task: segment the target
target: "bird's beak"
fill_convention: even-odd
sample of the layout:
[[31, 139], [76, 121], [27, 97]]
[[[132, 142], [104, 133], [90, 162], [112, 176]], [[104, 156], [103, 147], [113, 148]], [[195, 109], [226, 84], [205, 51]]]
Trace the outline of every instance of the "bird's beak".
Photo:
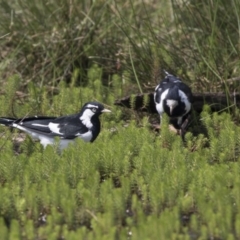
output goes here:
[[110, 113], [111, 111], [107, 109], [104, 109], [100, 112], [105, 113]]
[[172, 106], [168, 107], [170, 108], [170, 115], [172, 115], [173, 107]]

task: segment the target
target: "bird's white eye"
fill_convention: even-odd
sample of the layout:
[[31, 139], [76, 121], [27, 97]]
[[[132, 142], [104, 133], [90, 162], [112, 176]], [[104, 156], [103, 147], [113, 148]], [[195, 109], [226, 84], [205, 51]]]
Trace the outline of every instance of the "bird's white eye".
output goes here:
[[93, 111], [91, 112], [95, 112], [94, 113], [98, 110], [95, 108], [90, 109]]

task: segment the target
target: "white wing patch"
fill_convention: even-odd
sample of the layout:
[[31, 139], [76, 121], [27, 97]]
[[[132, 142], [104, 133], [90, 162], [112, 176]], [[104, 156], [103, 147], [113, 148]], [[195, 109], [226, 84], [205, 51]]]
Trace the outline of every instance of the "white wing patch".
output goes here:
[[174, 83], [183, 82], [180, 80], [174, 80]]
[[49, 129], [54, 133], [56, 133], [62, 135], [64, 134], [60, 132], [59, 124], [58, 123], [54, 123], [50, 122], [48, 125]]
[[191, 104], [187, 96], [183, 91], [179, 90], [179, 94], [181, 99], [181, 101], [185, 103], [185, 110], [187, 114], [191, 109]]
[[46, 127], [50, 127], [47, 125], [39, 124], [35, 123], [31, 124], [34, 126]]
[[164, 114], [163, 101], [166, 97], [168, 93], [169, 89], [167, 89], [161, 94], [160, 103], [156, 104], [156, 108], [160, 116], [162, 116], [163, 112]]

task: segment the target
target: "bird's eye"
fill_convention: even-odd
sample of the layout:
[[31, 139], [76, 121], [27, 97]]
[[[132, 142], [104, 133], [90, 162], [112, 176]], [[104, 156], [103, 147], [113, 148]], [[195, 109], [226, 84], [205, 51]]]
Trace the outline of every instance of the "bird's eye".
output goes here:
[[95, 112], [98, 110], [96, 108], [92, 108], [92, 112], [96, 113]]

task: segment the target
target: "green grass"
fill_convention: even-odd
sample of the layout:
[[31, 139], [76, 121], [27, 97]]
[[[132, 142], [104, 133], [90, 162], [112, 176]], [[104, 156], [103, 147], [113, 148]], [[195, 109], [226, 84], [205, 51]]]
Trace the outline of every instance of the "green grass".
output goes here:
[[[22, 76], [21, 85], [24, 90], [30, 81], [35, 83], [39, 89], [44, 86], [55, 87], [62, 81], [70, 83], [75, 73], [75, 84], [82, 86], [88, 84], [87, 69], [96, 63], [102, 67], [102, 81], [104, 85], [111, 86], [114, 74], [121, 75], [124, 93], [144, 91], [154, 86], [162, 73], [159, 69], [165, 69], [184, 78], [196, 91], [229, 91], [236, 87], [236, 84], [229, 86], [225, 80], [239, 75], [239, 55], [238, 51], [239, 23], [239, 3], [235, 0], [229, 4], [219, 0], [212, 5], [212, 1], [184, 1], [177, 3], [169, 1], [157, 4], [152, 1], [129, 0], [118, 2], [113, 0], [105, 1], [98, 0], [93, 2], [82, 0], [69, 1], [63, 0], [59, 2], [53, 1], [44, 4], [34, 1], [21, 0], [12, 2], [3, 0], [1, 4], [1, 18], [0, 31], [2, 36], [0, 73], [3, 79], [16, 73]], [[123, 84], [126, 79], [130, 79], [131, 87], [127, 84]]]
[[[239, 110], [211, 113], [206, 105], [200, 116], [199, 124], [189, 129], [199, 128], [195, 134], [188, 132], [184, 144], [180, 137], [170, 132], [165, 117], [160, 134], [153, 132], [149, 125], [149, 118], [155, 118], [147, 113], [143, 115], [114, 106], [114, 102], [117, 98], [141, 92], [152, 91], [162, 76], [162, 68], [178, 75], [197, 92], [224, 92], [228, 94], [239, 89], [239, 80], [232, 83], [226, 80], [240, 75], [239, 46], [239, 0], [228, 2], [222, 0], [214, 1], [147, 1], [133, 0], [119, 1], [53, 0], [46, 3], [26, 0], [11, 1], [2, 0], [0, 12], [0, 84], [0, 116], [18, 117], [34, 115], [63, 115], [77, 112], [86, 101], [95, 100], [106, 104], [114, 113], [101, 117], [102, 131], [93, 145], [79, 141], [61, 154], [52, 146], [45, 150], [29, 138], [17, 145], [19, 133], [0, 126], [0, 239], [35, 239], [39, 240], [52, 239], [226, 239], [240, 239], [240, 194], [239, 174], [240, 146]], [[145, 97], [144, 106], [149, 103]]]

